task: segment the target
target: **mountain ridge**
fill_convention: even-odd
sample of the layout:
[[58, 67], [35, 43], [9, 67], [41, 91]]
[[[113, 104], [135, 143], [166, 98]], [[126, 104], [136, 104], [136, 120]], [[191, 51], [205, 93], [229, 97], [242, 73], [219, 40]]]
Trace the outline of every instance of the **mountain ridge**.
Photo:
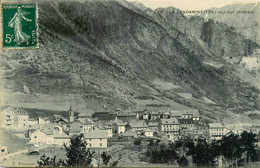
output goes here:
[[[250, 55], [259, 45], [244, 38], [226, 25], [220, 23], [217, 30], [213, 29], [213, 33], [218, 33], [230, 31], [233, 36], [221, 39], [224, 44], [232, 42], [234, 46], [238, 45], [242, 49], [229, 51], [224, 55], [218, 52], [223, 47], [217, 42], [215, 34], [206, 35], [202, 28], [205, 23], [203, 19], [196, 17], [191, 20], [182, 15], [168, 12], [172, 9], [160, 9], [153, 11], [139, 8], [127, 2], [121, 3], [115, 1], [53, 2], [44, 1], [39, 3], [40, 50], [36, 51], [5, 51], [1, 53], [4, 62], [10, 64], [16, 60], [18, 65], [10, 71], [17, 71], [16, 78], [5, 77], [1, 83], [4, 89], [16, 92], [24, 92], [24, 84], [28, 87], [33, 95], [37, 93], [51, 95], [67, 95], [72, 94], [79, 95], [84, 103], [81, 108], [89, 108], [93, 110], [113, 110], [117, 108], [134, 108], [148, 104], [161, 105], [168, 105], [174, 109], [186, 107], [191, 108], [208, 109], [204, 117], [211, 116], [214, 109], [219, 112], [218, 118], [228, 109], [238, 113], [260, 107], [256, 104], [259, 91], [249, 83], [242, 82], [232, 71], [241, 66], [235, 64], [241, 59], [242, 51], [249, 50]], [[155, 80], [159, 80], [162, 87], [168, 82], [179, 86], [168, 90], [164, 90], [152, 84]], [[218, 106], [210, 106], [198, 100], [205, 96], [215, 102]], [[177, 94], [186, 92], [192, 94], [192, 99], [182, 98]], [[218, 68], [205, 63], [212, 61], [224, 65]], [[136, 95], [154, 97], [146, 100], [136, 99]], [[208, 46], [209, 41], [207, 36], [212, 37], [212, 42], [218, 49]], [[183, 25], [190, 27], [190, 31], [177, 24], [176, 20]], [[210, 22], [209, 24], [214, 27], [218, 23]], [[229, 59], [227, 55], [234, 57], [234, 61]], [[77, 106], [78, 104], [69, 99], [65, 101], [71, 101]], [[240, 96], [238, 91], [247, 96]], [[252, 49], [246, 48], [248, 44]], [[18, 67], [23, 65], [25, 69]], [[103, 105], [109, 108], [104, 109]]]

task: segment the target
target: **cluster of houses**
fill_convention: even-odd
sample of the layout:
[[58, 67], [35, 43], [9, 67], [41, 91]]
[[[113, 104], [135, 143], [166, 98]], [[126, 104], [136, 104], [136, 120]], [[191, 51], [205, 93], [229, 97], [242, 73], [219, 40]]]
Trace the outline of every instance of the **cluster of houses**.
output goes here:
[[[259, 139], [260, 128], [254, 125], [245, 127], [245, 126], [242, 127], [238, 125], [230, 125], [232, 124], [226, 125], [222, 123], [210, 123], [209, 126], [209, 134], [210, 140], [220, 140], [223, 136], [227, 136], [231, 134], [235, 134], [239, 135], [244, 131], [251, 132], [255, 134], [257, 134], [257, 139]], [[260, 146], [260, 144], [259, 144], [258, 146]], [[259, 142], [260, 143], [260, 140]]]
[[199, 127], [199, 121], [200, 119], [198, 110], [172, 111], [163, 111], [159, 110], [155, 111], [150, 111], [146, 109], [124, 110], [126, 111], [117, 110], [114, 112], [95, 112], [89, 111], [82, 113], [75, 113], [71, 108], [68, 112], [69, 116], [65, 117], [61, 115], [55, 114], [51, 116], [42, 116], [35, 118], [30, 118], [28, 112], [22, 109], [14, 107], [9, 107], [1, 112], [0, 113], [0, 126], [7, 129], [20, 130], [25, 130], [25, 136], [31, 143], [40, 144], [45, 144], [62, 145], [68, 143], [71, 136], [76, 135], [83, 134], [90, 148], [107, 147], [107, 138], [120, 137], [123, 139], [132, 139], [138, 136], [153, 137], [160, 135], [164, 135], [169, 138], [180, 135], [183, 132], [197, 132]]
[[[19, 108], [9, 107], [1, 112], [0, 113], [0, 126], [6, 129], [21, 130], [25, 131], [25, 138], [27, 138], [29, 142], [34, 144], [53, 145], [61, 146], [70, 142], [70, 137], [82, 134], [87, 142], [88, 148], [106, 148], [107, 146], [108, 139], [118, 138], [124, 141], [131, 141], [138, 137], [156, 138], [160, 138], [164, 137], [170, 140], [173, 140], [184, 134], [198, 134], [202, 128], [200, 121], [200, 115], [198, 110], [184, 110], [180, 111], [166, 110], [149, 110], [145, 108], [140, 109], [128, 110], [123, 111], [119, 109], [113, 112], [94, 112], [89, 110], [81, 113], [75, 112], [70, 108], [66, 116], [56, 114], [49, 116], [48, 115], [35, 118], [31, 118], [27, 112]], [[225, 127], [221, 124], [216, 123], [209, 125], [210, 139], [218, 139], [227, 134], [230, 130]]]

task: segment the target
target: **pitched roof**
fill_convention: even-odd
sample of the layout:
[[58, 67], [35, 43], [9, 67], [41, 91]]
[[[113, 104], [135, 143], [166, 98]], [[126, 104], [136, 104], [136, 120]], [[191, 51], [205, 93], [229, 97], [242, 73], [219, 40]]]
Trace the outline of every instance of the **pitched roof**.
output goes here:
[[50, 120], [48, 121], [52, 120], [48, 117], [46, 116], [44, 117], [39, 117], [39, 119], [41, 119], [45, 121]]
[[4, 110], [5, 111], [12, 111], [16, 112], [16, 108], [14, 107], [9, 107]]
[[180, 111], [173, 111], [172, 109], [171, 114], [171, 116], [182, 116], [182, 112]]
[[148, 115], [150, 113], [148, 111], [144, 111], [143, 113], [144, 115]]
[[199, 115], [199, 113], [197, 109], [193, 109], [189, 110], [183, 110], [182, 112], [183, 116], [185, 114], [189, 115], [193, 115], [194, 117], [198, 117]]
[[148, 127], [144, 120], [131, 120], [129, 123], [130, 127], [133, 128], [144, 128]]
[[88, 132], [84, 133], [84, 137], [88, 139], [91, 138], [95, 139], [104, 138], [102, 139], [107, 138], [108, 138], [107, 132], [103, 130], [95, 128], [93, 131], [93, 129]]
[[136, 133], [133, 131], [129, 130], [123, 133], [122, 134], [123, 137], [132, 137], [136, 136]]
[[40, 125], [39, 129], [43, 132], [48, 135], [52, 135], [55, 127], [54, 124], [50, 123], [48, 124], [46, 124]]
[[163, 115], [168, 115], [172, 114], [168, 111], [166, 112], [164, 112]]
[[35, 124], [36, 125], [32, 125], [27, 129], [30, 130], [35, 130], [39, 129], [41, 125]]
[[230, 131], [227, 132], [224, 136], [234, 135], [238, 135], [237, 134], [230, 130]]
[[178, 120], [175, 118], [171, 118], [169, 119], [161, 119], [161, 123], [164, 124], [179, 124]]
[[154, 130], [149, 128], [147, 129], [145, 129], [144, 132], [154, 132]]
[[153, 111], [149, 113], [152, 115], [160, 115], [160, 111]]
[[148, 122], [148, 126], [151, 127], [157, 127], [159, 123], [157, 122]]
[[67, 123], [68, 123], [68, 120], [63, 117], [62, 118], [58, 118], [54, 119], [54, 122], [57, 123], [61, 121], [63, 121]]
[[65, 134], [64, 132], [54, 131], [53, 134], [54, 139], [69, 139], [70, 138], [69, 135]]
[[70, 127], [70, 132], [81, 132], [83, 128], [82, 129], [83, 125], [81, 122], [73, 122]]
[[91, 125], [96, 123], [92, 121], [92, 120], [84, 118], [79, 118], [78, 121], [79, 121], [84, 125]]
[[111, 129], [113, 128], [109, 125], [104, 125], [103, 127], [106, 129]]
[[118, 108], [114, 111], [119, 112], [117, 111], [122, 111], [122, 109]]
[[127, 123], [126, 123], [121, 120], [114, 120], [114, 122], [113, 123], [117, 125], [125, 126]]
[[3, 111], [8, 112], [12, 112], [10, 111], [17, 113], [19, 115], [28, 115], [28, 113], [24, 110], [20, 108], [13, 107], [9, 107], [7, 108], [1, 112], [5, 112]]

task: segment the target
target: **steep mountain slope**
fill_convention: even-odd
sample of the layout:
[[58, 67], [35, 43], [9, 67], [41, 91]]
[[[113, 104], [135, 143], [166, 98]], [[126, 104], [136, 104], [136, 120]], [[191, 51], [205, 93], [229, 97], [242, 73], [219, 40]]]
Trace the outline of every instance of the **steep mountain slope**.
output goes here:
[[223, 12], [222, 13], [214, 14], [198, 15], [204, 18], [213, 19], [227, 24], [235, 28], [247, 37], [255, 40], [260, 43], [260, 25], [259, 21], [260, 15], [260, 2], [253, 2], [251, 3], [239, 3], [225, 6], [221, 8], [217, 9], [214, 10], [219, 11]]
[[[11, 92], [22, 92], [26, 95], [33, 95], [29, 101], [49, 101], [43, 97], [53, 97], [49, 100], [55, 100], [55, 103], [70, 102], [76, 106], [77, 110], [87, 108], [98, 110], [134, 107], [143, 105], [169, 107], [173, 109], [193, 107], [207, 110], [203, 115], [212, 119], [231, 114], [224, 113], [228, 107], [233, 111], [240, 112], [257, 108], [258, 89], [251, 84], [240, 79], [235, 73], [239, 67], [229, 60], [233, 56], [238, 61], [244, 52], [252, 53], [259, 46], [252, 41], [248, 40], [226, 25], [210, 21], [206, 22], [199, 18], [187, 18], [182, 15], [176, 14], [170, 9], [159, 9], [155, 11], [151, 11], [126, 2], [89, 0], [82, 2], [78, 1], [56, 2], [39, 2], [40, 50], [9, 51], [5, 49], [1, 54], [2, 79], [0, 83], [4, 90]], [[188, 93], [192, 95], [191, 101], [181, 97], [182, 93]], [[210, 61], [219, 62], [224, 66], [218, 67], [210, 65]], [[208, 106], [205, 98], [214, 102], [215, 106]], [[175, 86], [165, 90], [163, 86], [169, 83]], [[155, 81], [159, 82], [161, 87], [157, 87], [154, 83]], [[219, 39], [219, 35], [224, 33], [224, 37]], [[23, 95], [18, 101], [23, 101]]]

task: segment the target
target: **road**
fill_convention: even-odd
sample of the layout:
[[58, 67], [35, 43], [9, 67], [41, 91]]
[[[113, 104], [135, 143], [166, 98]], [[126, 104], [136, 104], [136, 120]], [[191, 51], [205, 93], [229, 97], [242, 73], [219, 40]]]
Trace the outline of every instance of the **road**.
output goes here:
[[13, 153], [5, 154], [7, 155], [0, 156], [0, 160], [10, 158], [8, 157], [14, 156], [19, 154], [26, 153], [30, 150], [26, 149], [24, 150], [18, 151]]

